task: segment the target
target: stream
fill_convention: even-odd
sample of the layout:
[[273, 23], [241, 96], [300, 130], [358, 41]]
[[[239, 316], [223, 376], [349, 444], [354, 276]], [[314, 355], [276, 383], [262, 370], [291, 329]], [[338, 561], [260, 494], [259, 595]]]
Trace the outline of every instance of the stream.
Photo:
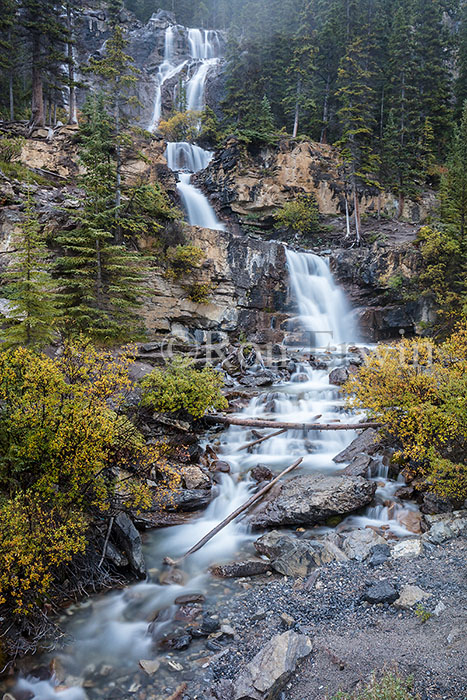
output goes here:
[[[305, 432], [301, 430], [290, 430], [247, 451], [239, 449], [254, 438], [248, 428], [231, 426], [226, 430], [208, 433], [205, 445], [210, 444], [221, 459], [229, 463], [230, 473], [220, 474], [213, 500], [203, 514], [184, 525], [152, 531], [146, 536], [145, 553], [149, 574], [147, 579], [118, 591], [94, 596], [65, 611], [60, 622], [70, 642], [62, 652], [53, 655], [55, 674], [51, 681], [30, 677], [19, 679], [16, 691], [29, 691], [40, 700], [56, 700], [59, 689], [62, 700], [87, 700], [115, 697], [155, 698], [175, 684], [173, 674], [177, 672], [177, 683], [182, 681], [196, 657], [202, 659], [207, 653], [203, 640], [194, 640], [190, 650], [163, 650], [158, 644], [176, 623], [179, 597], [202, 593], [208, 606], [234, 591], [233, 581], [214, 579], [207, 571], [210, 565], [244, 558], [254, 552], [252, 543], [261, 533], [252, 534], [244, 517], [227, 526], [199, 551], [189, 558], [173, 580], [169, 577], [161, 584], [168, 569], [162, 564], [165, 557], [177, 559], [234, 510], [247, 500], [256, 485], [250, 476], [250, 469], [261, 463], [277, 474], [299, 457], [304, 457], [298, 474], [316, 472], [330, 475], [339, 473], [346, 465], [333, 463], [333, 457], [347, 446], [357, 435], [351, 431]], [[292, 319], [286, 344], [302, 358], [294, 362], [290, 380], [265, 389], [251, 399], [241, 416], [298, 422], [331, 422], [348, 418], [339, 389], [329, 384], [329, 371], [347, 362], [347, 349], [359, 342], [358, 329], [344, 294], [334, 282], [327, 260], [312, 254], [286, 249], [291, 294], [296, 303], [297, 315]], [[170, 25], [166, 30], [164, 59], [156, 76], [154, 108], [151, 130], [156, 128], [162, 113], [162, 89], [166, 82], [187, 68], [186, 89], [188, 108], [200, 110], [204, 107], [206, 78], [213, 66], [222, 59], [218, 32], [187, 29], [191, 59], [173, 60], [178, 27]], [[192, 143], [167, 143], [166, 155], [169, 168], [178, 174], [178, 191], [190, 224], [221, 231], [225, 229], [205, 195], [191, 183], [191, 175], [207, 167], [213, 155]], [[378, 486], [373, 504], [362, 512], [346, 517], [337, 527], [341, 531], [373, 525], [391, 531], [394, 537], [411, 535], [401, 523], [400, 515], [416, 507], [409, 503], [394, 502], [394, 492], [401, 484], [388, 479], [388, 469], [382, 461], [374, 478]], [[138, 673], [139, 660], [161, 661], [160, 668], [152, 679], [148, 676], [146, 682], [156, 694], [140, 694], [142, 672]], [[316, 537], [331, 531], [329, 527], [315, 527]], [[39, 661], [47, 665], [53, 657], [44, 655]]]

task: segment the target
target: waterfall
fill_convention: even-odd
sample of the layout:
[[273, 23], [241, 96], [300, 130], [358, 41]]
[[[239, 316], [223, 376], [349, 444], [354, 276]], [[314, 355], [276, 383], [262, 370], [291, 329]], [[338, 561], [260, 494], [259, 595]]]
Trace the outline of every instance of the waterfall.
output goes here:
[[357, 339], [357, 328], [352, 314], [344, 294], [334, 281], [329, 268], [328, 260], [310, 253], [299, 253], [286, 248], [286, 255], [290, 278], [290, 286], [297, 303], [299, 312], [298, 323], [311, 334], [311, 345], [317, 346], [336, 345], [351, 342], [355, 343]]
[[206, 196], [197, 188], [191, 184], [191, 175], [207, 167], [212, 157], [212, 153], [197, 146], [186, 142], [172, 143], [167, 144], [166, 156], [168, 167], [179, 174], [177, 188], [188, 218], [190, 225], [222, 231], [226, 228], [217, 218], [215, 213]]
[[[177, 25], [170, 25], [165, 29], [164, 50], [164, 56], [155, 78], [155, 89], [153, 114], [147, 130], [154, 131], [157, 127], [162, 115], [162, 99], [164, 85], [178, 74], [186, 76], [182, 78], [186, 95], [188, 110], [201, 111], [205, 105], [205, 87], [209, 72], [218, 65], [221, 59], [222, 45], [219, 32], [214, 30], [186, 29]], [[188, 58], [176, 57], [175, 40], [177, 33], [185, 38]]]

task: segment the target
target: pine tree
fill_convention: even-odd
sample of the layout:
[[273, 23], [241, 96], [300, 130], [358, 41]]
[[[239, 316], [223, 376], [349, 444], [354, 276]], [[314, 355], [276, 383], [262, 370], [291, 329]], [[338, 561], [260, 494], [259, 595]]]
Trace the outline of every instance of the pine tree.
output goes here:
[[369, 64], [368, 48], [361, 38], [357, 38], [349, 45], [346, 53], [341, 62], [338, 73], [337, 96], [341, 105], [338, 114], [342, 130], [342, 136], [336, 144], [340, 150], [345, 164], [346, 175], [352, 191], [357, 243], [360, 244], [360, 229], [359, 202], [357, 189], [360, 184], [376, 185], [374, 175], [378, 166], [378, 160], [372, 149], [372, 131], [374, 124], [374, 91], [371, 84], [372, 73]]
[[464, 3], [461, 8], [459, 30], [457, 40], [457, 54], [456, 58], [457, 78], [455, 86], [456, 108], [456, 118], [459, 119], [462, 115], [464, 103], [467, 98], [467, 3]]
[[133, 338], [139, 335], [140, 324], [137, 314], [138, 296], [141, 292], [142, 266], [140, 256], [113, 242], [112, 226], [115, 220], [115, 166], [112, 160], [114, 149], [113, 131], [105, 107], [105, 98], [102, 94], [91, 97], [83, 110], [85, 122], [82, 128], [83, 147], [81, 153], [81, 160], [85, 170], [82, 180], [83, 194], [81, 211], [76, 218], [76, 228], [69, 232], [64, 232], [57, 239], [64, 252], [57, 265], [57, 271], [60, 283], [60, 304], [63, 312], [65, 332], [72, 333], [84, 332], [101, 342], [107, 343], [118, 340]]
[[26, 206], [26, 215], [19, 232], [15, 237], [13, 243], [16, 248], [13, 259], [3, 275], [4, 286], [3, 291], [9, 302], [7, 317], [2, 323], [1, 339], [3, 349], [21, 345], [41, 348], [50, 342], [55, 336], [55, 328], [58, 314], [56, 301], [55, 286], [50, 273], [50, 265], [47, 258], [47, 250], [37, 217], [29, 200]]
[[[106, 96], [106, 102], [110, 107], [114, 117], [114, 123], [116, 160], [115, 179], [116, 184], [115, 191], [115, 205], [117, 214], [121, 204], [122, 184], [121, 170], [122, 164], [122, 148], [126, 141], [122, 130], [124, 123], [124, 107], [134, 107], [139, 104], [137, 98], [131, 94], [136, 82], [139, 71], [134, 65], [134, 59], [124, 51], [129, 43], [124, 37], [122, 29], [119, 25], [114, 25], [112, 37], [106, 42], [106, 48], [104, 57], [99, 59], [92, 58], [89, 65], [89, 70], [102, 78], [104, 83], [103, 89]], [[117, 223], [115, 231], [116, 242], [122, 243], [122, 234], [121, 229]]]
[[456, 127], [447, 164], [447, 171], [442, 184], [442, 214], [443, 220], [456, 226], [461, 236], [464, 248], [467, 253], [467, 243], [465, 239], [467, 224], [467, 100], [464, 107], [460, 124]]

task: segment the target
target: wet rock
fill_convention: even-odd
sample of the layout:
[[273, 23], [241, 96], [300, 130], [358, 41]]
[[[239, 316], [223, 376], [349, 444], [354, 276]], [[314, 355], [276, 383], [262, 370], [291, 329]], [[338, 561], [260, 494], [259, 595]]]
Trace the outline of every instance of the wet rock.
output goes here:
[[424, 600], [430, 597], [431, 595], [417, 586], [413, 585], [406, 585], [401, 589], [399, 597], [394, 602], [395, 607], [405, 609], [409, 609]]
[[372, 475], [372, 471], [376, 471], [372, 467], [374, 462], [370, 456], [365, 454], [361, 454], [354, 457], [349, 465], [343, 470], [342, 474], [350, 476], [358, 476], [366, 478]]
[[342, 549], [348, 558], [362, 562], [368, 558], [376, 546], [388, 546], [385, 540], [373, 530], [369, 528], [354, 530], [345, 536], [342, 545]]
[[395, 587], [387, 581], [381, 581], [372, 585], [371, 585], [363, 595], [363, 599], [371, 604], [392, 603], [398, 599], [399, 595]]
[[144, 578], [146, 574], [146, 566], [143, 554], [142, 545], [140, 534], [127, 514], [123, 513], [119, 513], [114, 520], [113, 531], [118, 542], [128, 559], [130, 565], [139, 578]]
[[434, 544], [439, 544], [455, 537], [467, 534], [467, 510], [462, 510], [451, 513], [432, 515], [425, 515], [424, 520], [429, 529], [423, 536], [423, 538]]
[[211, 634], [218, 631], [220, 628], [220, 623], [218, 619], [208, 614], [204, 616], [201, 627], [201, 631], [206, 634]]
[[170, 502], [166, 506], [168, 510], [173, 510], [187, 512], [191, 512], [203, 509], [209, 504], [212, 498], [211, 490], [201, 489], [181, 489], [176, 491], [172, 494]]
[[273, 531], [264, 535], [253, 544], [258, 552], [270, 558], [272, 567], [275, 571], [284, 575], [295, 577], [306, 577], [317, 566], [334, 561], [346, 561], [347, 557], [329, 537], [320, 541], [303, 539], [277, 531]]
[[423, 542], [419, 539], [408, 539], [397, 543], [392, 550], [391, 554], [393, 558], [411, 557], [409, 558], [417, 557], [423, 554]]
[[272, 472], [266, 465], [258, 464], [257, 466], [252, 468], [250, 472], [251, 478], [258, 483], [262, 481], [270, 481], [274, 476]]
[[333, 461], [337, 463], [349, 462], [362, 453], [369, 455], [375, 454], [378, 448], [378, 431], [373, 428], [367, 428], [346, 448], [344, 450], [334, 457]]
[[369, 566], [372, 567], [380, 566], [389, 559], [391, 551], [389, 545], [385, 544], [377, 544], [371, 549], [370, 554], [367, 560]]
[[295, 671], [298, 663], [307, 657], [312, 652], [312, 642], [306, 635], [298, 634], [293, 631], [288, 631], [279, 635], [275, 635], [240, 673], [235, 683], [233, 700], [271, 700], [276, 697]]
[[223, 578], [230, 578], [252, 576], [264, 574], [271, 570], [271, 564], [262, 560], [252, 560], [237, 562], [231, 564], [214, 566], [210, 568], [211, 573], [215, 576]]
[[293, 478], [281, 485], [276, 493], [271, 494], [258, 506], [254, 510], [250, 521], [254, 528], [313, 524], [324, 522], [332, 516], [349, 513], [362, 507], [372, 501], [377, 485], [360, 477], [338, 476], [330, 476], [319, 474], [310, 474]]
[[186, 633], [184, 634], [176, 635], [167, 637], [163, 639], [159, 642], [159, 646], [161, 649], [179, 651], [187, 649], [191, 643], [192, 639], [191, 634]]
[[215, 460], [210, 466], [210, 471], [214, 472], [229, 473], [230, 471], [230, 466], [227, 462], [220, 460]]
[[202, 594], [192, 593], [194, 594], [188, 594], [179, 596], [175, 599], [174, 603], [177, 605], [186, 605], [192, 603], [203, 603], [206, 597]]
[[139, 665], [142, 669], [148, 675], [153, 675], [158, 670], [160, 666], [160, 662], [157, 660], [140, 660]]
[[395, 492], [394, 496], [402, 500], [408, 500], [413, 498], [415, 494], [415, 489], [411, 486], [402, 486]]
[[421, 534], [422, 531], [421, 526], [422, 516], [420, 512], [416, 511], [406, 511], [396, 515], [397, 521], [402, 525], [410, 532], [414, 534]]
[[329, 383], [336, 386], [340, 386], [344, 384], [348, 380], [349, 376], [349, 370], [345, 367], [338, 367], [331, 371], [329, 378]]
[[113, 544], [110, 540], [107, 544], [105, 558], [118, 568], [126, 568], [129, 564], [128, 558], [121, 553]]
[[206, 485], [210, 483], [209, 477], [201, 471], [200, 467], [192, 466], [181, 468], [181, 473], [187, 489], [191, 489], [206, 488]]
[[174, 585], [172, 584], [184, 585], [187, 581], [187, 576], [186, 572], [180, 570], [172, 567], [162, 572], [159, 578], [159, 582], [163, 585]]

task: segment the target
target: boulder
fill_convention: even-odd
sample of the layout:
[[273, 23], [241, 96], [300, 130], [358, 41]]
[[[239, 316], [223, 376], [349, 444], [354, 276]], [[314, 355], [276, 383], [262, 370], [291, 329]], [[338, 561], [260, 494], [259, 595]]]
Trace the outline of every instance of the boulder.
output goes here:
[[271, 570], [271, 563], [258, 559], [254, 559], [225, 565], [217, 565], [210, 568], [211, 573], [215, 576], [223, 578], [230, 578], [250, 576], [265, 574], [267, 572]]
[[372, 501], [377, 485], [360, 477], [340, 476], [330, 476], [319, 474], [309, 474], [293, 478], [281, 485], [276, 492], [272, 494], [254, 509], [250, 521], [254, 528], [272, 527], [292, 525], [308, 525], [324, 522], [332, 516], [350, 513], [366, 505]]
[[431, 594], [427, 593], [417, 586], [413, 585], [406, 585], [401, 589], [399, 597], [394, 602], [395, 607], [405, 609], [409, 609], [413, 607], [417, 604], [431, 596]]
[[370, 555], [367, 560], [369, 566], [374, 567], [379, 566], [386, 562], [390, 557], [390, 553], [391, 553], [389, 545], [385, 544], [378, 544], [372, 548]]
[[393, 558], [409, 557], [410, 558], [417, 557], [423, 554], [423, 542], [419, 539], [407, 539], [397, 543], [392, 550], [391, 554]]
[[294, 577], [307, 577], [316, 566], [335, 561], [346, 561], [347, 557], [339, 548], [333, 540], [332, 536], [319, 541], [315, 540], [301, 539], [289, 534], [282, 533], [278, 531], [273, 531], [264, 535], [253, 544], [259, 553], [267, 556], [271, 561], [272, 568], [278, 573]]
[[341, 386], [347, 381], [349, 377], [349, 373], [347, 367], [338, 367], [331, 371], [329, 378], [329, 383], [336, 386]]
[[373, 428], [367, 428], [346, 448], [344, 450], [334, 457], [333, 462], [340, 463], [349, 462], [362, 453], [369, 455], [375, 454], [378, 448], [378, 431]]
[[[350, 476], [358, 476], [366, 478], [366, 477], [370, 476], [375, 469], [373, 467], [374, 461], [369, 455], [364, 454], [360, 454], [353, 458], [350, 464], [343, 470], [342, 474]], [[376, 467], [375, 463], [374, 467]]]
[[199, 467], [193, 466], [188, 466], [181, 469], [181, 473], [187, 489], [191, 489], [206, 488], [207, 485], [209, 485], [210, 481], [209, 477], [205, 474], [202, 471]]
[[450, 513], [446, 513], [435, 515], [424, 515], [424, 521], [429, 529], [423, 536], [423, 538], [434, 544], [438, 544], [458, 536], [467, 534], [467, 510], [461, 510]]
[[452, 512], [454, 508], [450, 500], [442, 497], [434, 493], [429, 492], [424, 494], [423, 502], [420, 508], [421, 512], [425, 514], [432, 515]]
[[259, 464], [251, 469], [250, 474], [251, 478], [258, 483], [262, 481], [270, 481], [274, 477], [273, 472], [265, 465]]
[[345, 536], [342, 545], [342, 549], [348, 558], [362, 562], [368, 558], [376, 546], [387, 546], [386, 540], [370, 528], [354, 530]]
[[371, 604], [392, 603], [398, 599], [399, 595], [397, 589], [392, 584], [387, 581], [380, 581], [370, 586], [363, 595], [363, 599]]
[[298, 663], [307, 657], [312, 652], [312, 643], [309, 637], [290, 630], [282, 634], [274, 636], [256, 655], [239, 675], [235, 682], [233, 700], [272, 700], [279, 697], [279, 693], [294, 673]]
[[115, 518], [113, 526], [113, 531], [118, 543], [122, 548], [128, 560], [131, 567], [140, 578], [144, 578], [146, 574], [146, 566], [143, 554], [141, 538], [139, 533], [128, 515], [124, 513], [119, 513]]

